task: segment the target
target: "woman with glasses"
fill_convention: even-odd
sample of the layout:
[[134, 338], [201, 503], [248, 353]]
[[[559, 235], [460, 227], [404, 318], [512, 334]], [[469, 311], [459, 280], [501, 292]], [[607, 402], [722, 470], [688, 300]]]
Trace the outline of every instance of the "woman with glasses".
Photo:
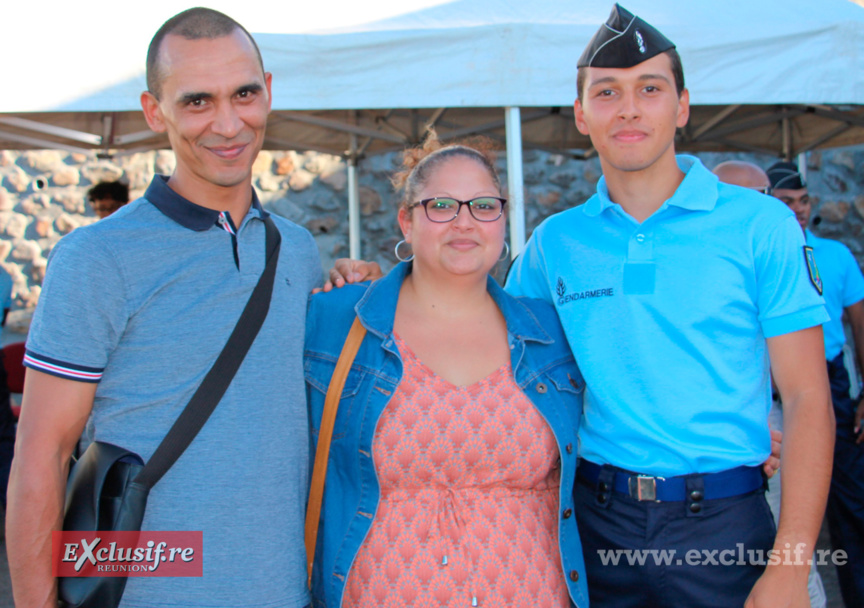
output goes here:
[[397, 217], [404, 237], [395, 250], [402, 261], [383, 279], [312, 296], [308, 316], [305, 363], [313, 442], [317, 441], [325, 394], [349, 329], [356, 315], [368, 330], [344, 386], [335, 423], [315, 557], [312, 590], [316, 606], [368, 608], [382, 606], [587, 606], [584, 565], [571, 501], [576, 462], [576, 434], [582, 407], [583, 382], [552, 307], [539, 301], [509, 297], [488, 274], [505, 252], [506, 206], [490, 151], [480, 146], [442, 145], [433, 135], [423, 148], [406, 151], [403, 171], [393, 181], [405, 194]]

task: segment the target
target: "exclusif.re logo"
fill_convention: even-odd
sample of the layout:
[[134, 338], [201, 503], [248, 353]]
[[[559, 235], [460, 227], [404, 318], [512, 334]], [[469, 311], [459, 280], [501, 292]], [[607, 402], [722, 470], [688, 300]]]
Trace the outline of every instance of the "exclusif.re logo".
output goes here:
[[199, 577], [203, 575], [203, 533], [199, 531], [186, 532], [180, 531], [98, 531], [94, 532], [56, 531], [52, 533], [52, 564], [54, 576], [67, 577], [157, 576], [168, 577]]

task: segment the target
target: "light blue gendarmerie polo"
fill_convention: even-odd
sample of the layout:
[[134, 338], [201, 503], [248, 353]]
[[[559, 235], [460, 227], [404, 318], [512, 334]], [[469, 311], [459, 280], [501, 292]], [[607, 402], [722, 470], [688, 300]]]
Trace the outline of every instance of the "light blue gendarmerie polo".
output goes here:
[[[264, 212], [257, 199], [237, 227], [228, 215], [193, 204], [170, 189], [162, 176], [156, 176], [144, 196], [106, 218], [66, 235], [52, 251], [44, 286], [27, 341], [27, 366], [75, 381], [98, 382], [87, 436], [133, 450], [147, 461], [181, 412], [223, 348], [263, 270], [265, 262]], [[320, 261], [314, 240], [306, 230], [280, 217], [272, 216], [283, 240], [267, 319], [223, 398], [197, 437], [150, 493], [142, 530], [203, 531], [203, 577], [129, 577], [121, 606], [139, 608], [178, 606], [298, 608], [308, 605], [303, 527], [308, 479], [308, 428], [303, 369], [303, 351], [308, 293], [321, 281]]]
[[771, 399], [766, 338], [822, 324], [828, 317], [821, 297], [810, 280], [805, 259], [803, 234], [791, 211], [781, 202], [740, 187], [720, 183], [695, 157], [681, 155], [676, 158], [686, 176], [673, 196], [641, 224], [609, 199], [604, 177], [599, 181], [596, 194], [583, 205], [548, 218], [535, 231], [511, 270], [506, 289], [515, 295], [539, 297], [555, 304], [587, 385], [584, 412], [579, 434], [581, 457], [591, 461], [658, 476], [716, 472], [744, 465], [759, 466], [771, 451], [767, 420]]
[[843, 309], [864, 299], [864, 277], [854, 257], [845, 245], [835, 240], [820, 238], [808, 230], [805, 232], [807, 245], [813, 248], [813, 253], [823, 285], [823, 296], [830, 319], [823, 326], [826, 360], [830, 361], [839, 355], [846, 340], [842, 319]]

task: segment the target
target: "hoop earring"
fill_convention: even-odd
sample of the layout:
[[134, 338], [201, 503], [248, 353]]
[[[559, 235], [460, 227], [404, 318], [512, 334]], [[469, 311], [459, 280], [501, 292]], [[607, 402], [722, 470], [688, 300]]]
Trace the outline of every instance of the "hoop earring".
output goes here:
[[399, 261], [404, 262], [409, 262], [413, 260], [414, 256], [413, 251], [411, 254], [404, 258], [400, 255], [399, 249], [402, 244], [406, 244], [406, 241], [403, 239], [396, 244], [394, 251], [395, 256]]
[[505, 239], [504, 244], [504, 252], [503, 256], [498, 259], [498, 262], [502, 262], [506, 260], [510, 257], [510, 248], [509, 244]]

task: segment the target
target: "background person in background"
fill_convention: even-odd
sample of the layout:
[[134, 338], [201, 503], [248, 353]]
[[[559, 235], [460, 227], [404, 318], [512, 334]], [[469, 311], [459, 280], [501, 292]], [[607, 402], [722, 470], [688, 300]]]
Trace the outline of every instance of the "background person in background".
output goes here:
[[87, 196], [91, 206], [98, 217], [102, 219], [110, 215], [129, 202], [129, 190], [127, 185], [118, 181], [112, 182], [100, 182], [88, 190]]
[[[13, 457], [16, 427], [16, 421], [11, 408], [11, 398], [5, 368], [3, 361], [4, 357], [2, 350], [0, 350], [0, 515], [5, 515], [5, 510], [8, 480]], [[12, 304], [12, 294], [13, 282], [11, 277], [5, 269], [0, 266], [0, 302], [2, 302], [2, 320], [0, 320], [0, 328], [5, 327], [8, 314]], [[0, 525], [3, 525], [3, 517], [0, 517]], [[0, 539], [4, 532], [0, 529]]]
[[2, 307], [2, 320], [0, 320], [0, 327], [5, 327], [7, 318], [12, 305], [12, 300], [13, 280], [7, 271], [0, 265], [0, 307]]
[[851, 327], [859, 371], [864, 369], [864, 277], [854, 257], [846, 246], [840, 242], [815, 236], [808, 228], [813, 210], [806, 183], [796, 164], [791, 162], [778, 162], [767, 169], [773, 195], [788, 205], [795, 214], [818, 270], [814, 280], [819, 282], [830, 318], [823, 326], [825, 353], [836, 422], [836, 435], [833, 470], [826, 514], [833, 550], [844, 550], [849, 558], [846, 564], [837, 566], [840, 587], [846, 606], [864, 606], [864, 429], [861, 424], [864, 417], [864, 395], [859, 395], [856, 402], [850, 396], [850, 378], [843, 360], [843, 347], [846, 341], [843, 325], [844, 313]]
[[397, 256], [405, 260], [373, 285], [353, 285], [311, 297], [306, 334], [307, 391], [315, 440], [320, 423], [325, 393], [355, 314], [369, 331], [349, 373], [337, 415], [327, 476], [313, 580], [315, 605], [367, 608], [382, 606], [513, 607], [587, 606], [584, 566], [571, 497], [577, 459], [575, 446], [584, 385], [552, 306], [541, 301], [508, 296], [489, 274], [505, 251], [506, 215], [493, 159], [483, 148], [439, 143], [434, 137], [405, 155], [404, 193], [398, 216], [404, 239], [397, 247]]
[[720, 181], [729, 184], [741, 186], [767, 195], [770, 191], [770, 181], [765, 171], [758, 166], [750, 162], [735, 160], [721, 162], [713, 169], [713, 173], [717, 176]]
[[[166, 133], [177, 160], [172, 176], [156, 175], [143, 196], [102, 221], [72, 231], [53, 248], [44, 285], [27, 340], [27, 375], [9, 494], [7, 544], [16, 608], [57, 606], [51, 562], [51, 532], [60, 528], [69, 458], [86, 423], [92, 439], [122, 446], [148, 461], [191, 398], [227, 342], [265, 266], [265, 225], [269, 218], [253, 189], [251, 167], [262, 145], [271, 101], [271, 77], [250, 34], [230, 16], [196, 7], [167, 20], [152, 39], [147, 59], [147, 91], [140, 96], [145, 117], [153, 131]], [[309, 467], [307, 438], [309, 431], [303, 376], [303, 335], [308, 294], [321, 278], [319, 254], [310, 232], [283, 218], [271, 216], [281, 236], [281, 249], [267, 318], [226, 392], [198, 435], [149, 494], [142, 530], [203, 531], [203, 577], [129, 577], [121, 607], [300, 608], [309, 604], [303, 534]]]
[[[718, 164], [713, 171], [720, 181], [729, 184], [741, 186], [768, 195], [772, 189], [768, 175], [762, 168], [750, 162], [735, 160], [730, 160]], [[808, 578], [808, 591], [810, 598], [811, 608], [825, 608], [827, 600], [823, 584], [815, 560], [811, 566]], [[766, 498], [773, 514], [775, 522], [779, 524], [779, 519], [781, 499], [781, 475], [774, 475], [769, 479]], [[772, 399], [772, 405], [768, 420], [773, 432], [783, 430], [782, 408], [779, 399]]]

